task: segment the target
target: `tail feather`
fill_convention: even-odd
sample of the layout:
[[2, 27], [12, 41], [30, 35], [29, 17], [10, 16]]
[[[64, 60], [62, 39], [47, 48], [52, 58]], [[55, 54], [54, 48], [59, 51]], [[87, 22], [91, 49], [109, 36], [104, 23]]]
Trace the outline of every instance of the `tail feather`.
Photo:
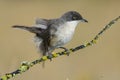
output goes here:
[[41, 33], [41, 30], [36, 27], [31, 27], [23, 26], [15, 25], [11, 27], [16, 28], [17, 28], [21, 29], [26, 30], [33, 33]]

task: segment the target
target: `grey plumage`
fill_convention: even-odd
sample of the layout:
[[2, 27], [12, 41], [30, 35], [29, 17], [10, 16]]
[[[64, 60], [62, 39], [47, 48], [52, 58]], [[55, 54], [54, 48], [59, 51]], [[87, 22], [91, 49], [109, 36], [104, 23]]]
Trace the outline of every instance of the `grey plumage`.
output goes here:
[[15, 28], [19, 28], [29, 31], [33, 33], [35, 33], [35, 41], [39, 49], [43, 56], [46, 55], [51, 55], [51, 54], [53, 51], [54, 50], [57, 48], [61, 47], [65, 44], [70, 41], [74, 33], [74, 31], [78, 23], [81, 21], [87, 22], [87, 20], [83, 19], [81, 15], [78, 12], [74, 11], [70, 11], [64, 14], [59, 18], [55, 19], [37, 19], [35, 25], [30, 27], [25, 26], [21, 26], [17, 25], [13, 26]]

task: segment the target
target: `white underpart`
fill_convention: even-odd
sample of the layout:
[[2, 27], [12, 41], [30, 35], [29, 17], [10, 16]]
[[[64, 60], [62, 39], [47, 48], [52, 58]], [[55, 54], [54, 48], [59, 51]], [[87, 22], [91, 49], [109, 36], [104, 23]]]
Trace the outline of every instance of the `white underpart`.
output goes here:
[[58, 39], [59, 43], [55, 46], [59, 46], [57, 47], [62, 46], [71, 40], [72, 38], [76, 27], [79, 22], [80, 21], [69, 21], [71, 22], [66, 22], [66, 23], [59, 27], [58, 31], [56, 33], [57, 37], [58, 35]]

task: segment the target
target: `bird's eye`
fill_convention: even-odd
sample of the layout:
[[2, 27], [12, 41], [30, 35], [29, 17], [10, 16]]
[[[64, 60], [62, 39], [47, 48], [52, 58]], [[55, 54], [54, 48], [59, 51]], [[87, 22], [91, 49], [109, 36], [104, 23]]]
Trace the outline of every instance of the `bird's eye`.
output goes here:
[[78, 18], [74, 16], [73, 15], [72, 19], [75, 20]]

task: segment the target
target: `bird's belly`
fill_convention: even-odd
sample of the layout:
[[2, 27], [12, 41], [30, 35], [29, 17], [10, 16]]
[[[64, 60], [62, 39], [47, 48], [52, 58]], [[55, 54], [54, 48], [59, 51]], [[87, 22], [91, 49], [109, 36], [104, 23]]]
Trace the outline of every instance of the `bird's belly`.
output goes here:
[[68, 33], [60, 33], [58, 36], [59, 41], [63, 44], [65, 44], [71, 40], [73, 35], [74, 34]]
[[64, 30], [60, 30], [62, 31], [58, 31], [57, 34], [57, 44], [58, 46], [62, 46], [67, 43], [72, 39], [74, 31]]

